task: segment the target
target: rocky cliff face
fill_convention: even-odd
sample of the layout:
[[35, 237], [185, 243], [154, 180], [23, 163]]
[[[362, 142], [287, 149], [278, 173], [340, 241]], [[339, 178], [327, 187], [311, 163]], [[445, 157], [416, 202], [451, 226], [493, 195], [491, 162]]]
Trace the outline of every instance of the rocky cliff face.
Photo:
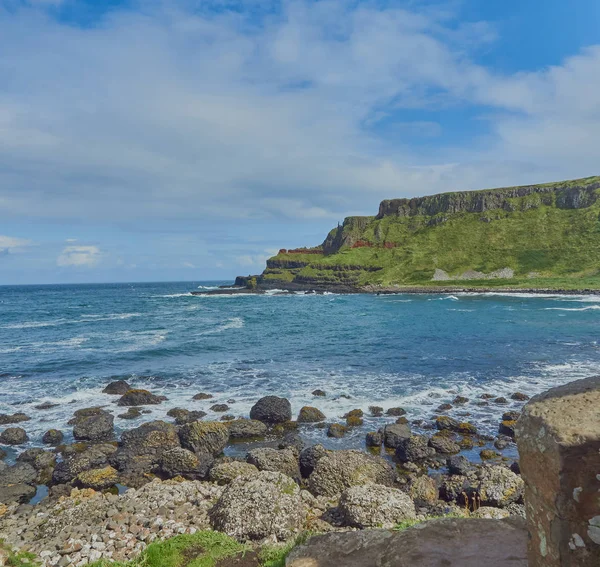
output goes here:
[[387, 216], [397, 216], [404, 217], [421, 215], [426, 216], [432, 216], [443, 213], [457, 213], [466, 212], [473, 213], [499, 209], [510, 211], [518, 210], [519, 204], [513, 201], [518, 198], [535, 197], [524, 200], [520, 208], [535, 208], [543, 205], [550, 206], [555, 206], [562, 209], [578, 209], [588, 207], [597, 201], [598, 197], [596, 189], [600, 188], [600, 182], [595, 177], [567, 183], [517, 187], [478, 191], [448, 193], [409, 199], [394, 199], [382, 201], [376, 219], [381, 219]]
[[600, 288], [600, 176], [548, 184], [440, 194], [418, 198], [384, 200], [377, 215], [348, 217], [329, 233], [322, 244], [313, 248], [281, 249], [278, 254], [267, 261], [267, 268], [257, 280], [259, 286], [326, 290], [340, 288], [357, 290], [390, 286], [417, 286], [469, 280], [469, 285], [483, 285], [491, 280], [501, 279], [523, 287], [548, 287], [564, 289], [565, 277], [569, 286]]

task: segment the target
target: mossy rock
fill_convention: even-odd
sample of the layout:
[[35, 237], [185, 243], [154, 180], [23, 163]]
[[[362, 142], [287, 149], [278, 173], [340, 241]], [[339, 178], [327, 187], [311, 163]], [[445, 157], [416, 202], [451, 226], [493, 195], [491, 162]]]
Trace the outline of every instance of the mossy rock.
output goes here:
[[346, 426], [336, 423], [334, 423], [329, 425], [327, 432], [328, 437], [336, 438], [340, 438], [344, 437], [348, 430]]
[[95, 490], [103, 490], [112, 486], [118, 482], [118, 473], [112, 466], [107, 466], [103, 468], [92, 469], [79, 473], [76, 478], [76, 482], [80, 487], [87, 488], [91, 488]]
[[348, 416], [346, 419], [346, 423], [348, 427], [355, 427], [362, 426], [364, 422], [362, 418], [357, 416], [351, 415], [353, 416]]

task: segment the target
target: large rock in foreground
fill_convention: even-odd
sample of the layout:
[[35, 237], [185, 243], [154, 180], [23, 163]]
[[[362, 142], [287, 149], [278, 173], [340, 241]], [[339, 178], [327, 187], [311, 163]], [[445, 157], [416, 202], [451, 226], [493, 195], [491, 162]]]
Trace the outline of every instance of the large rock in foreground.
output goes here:
[[446, 519], [427, 522], [399, 532], [383, 530], [368, 530], [327, 534], [310, 538], [306, 543], [293, 550], [286, 560], [285, 567], [489, 567], [527, 567], [526, 553], [527, 533], [521, 520], [512, 519], [506, 520], [478, 519]]
[[303, 507], [299, 488], [293, 480], [281, 473], [266, 471], [262, 471], [257, 474], [235, 478], [227, 487], [210, 512], [211, 524], [214, 529], [241, 540], [258, 540], [271, 536], [281, 540], [287, 540], [301, 529], [304, 517]]
[[520, 467], [525, 483], [525, 497], [527, 521], [531, 538], [529, 544], [529, 567], [597, 567], [600, 562], [600, 375], [564, 385], [535, 397], [525, 406], [516, 426], [516, 435], [520, 458]]
[[402, 521], [416, 519], [415, 507], [410, 497], [405, 493], [397, 489], [375, 484], [367, 484], [367, 485], [351, 487], [342, 493], [339, 504], [339, 510], [344, 520], [345, 525], [360, 528], [371, 528], [376, 527], [391, 528], [396, 524]]
[[290, 421], [292, 417], [291, 405], [289, 400], [275, 396], [267, 396], [260, 399], [250, 410], [250, 419], [257, 420], [269, 424], [275, 424]]
[[395, 478], [394, 471], [388, 462], [381, 458], [372, 456], [356, 450], [344, 450], [331, 452], [321, 457], [317, 462], [309, 480], [310, 491], [318, 495], [333, 496], [342, 492], [347, 488], [372, 483], [388, 486], [392, 484]]

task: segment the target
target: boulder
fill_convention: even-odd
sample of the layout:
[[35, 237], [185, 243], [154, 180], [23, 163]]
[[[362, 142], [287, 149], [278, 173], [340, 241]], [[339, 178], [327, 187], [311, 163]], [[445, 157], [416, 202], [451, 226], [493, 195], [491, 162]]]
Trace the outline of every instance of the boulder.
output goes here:
[[210, 470], [209, 475], [209, 480], [218, 484], [223, 485], [229, 484], [235, 479], [241, 476], [248, 477], [259, 473], [258, 469], [253, 465], [249, 463], [241, 461], [232, 461], [230, 462], [221, 462], [213, 465]]
[[0, 476], [0, 486], [9, 486], [15, 484], [34, 484], [38, 475], [36, 468], [30, 463], [26, 462], [17, 462], [15, 465], [9, 466], [2, 470], [2, 474]]
[[271, 425], [285, 422], [291, 420], [292, 416], [291, 404], [286, 398], [282, 398], [275, 396], [267, 396], [258, 400], [250, 410], [250, 418], [258, 420]]
[[448, 416], [438, 416], [435, 420], [435, 424], [437, 429], [441, 431], [444, 430], [457, 431], [459, 423], [457, 420], [452, 418]]
[[300, 423], [314, 423], [323, 421], [327, 418], [320, 410], [314, 407], [308, 406], [303, 406], [300, 410], [297, 420]]
[[13, 484], [9, 486], [0, 486], [0, 504], [6, 505], [16, 503], [21, 504], [29, 502], [36, 493], [36, 487], [28, 484]]
[[362, 529], [376, 527], [390, 528], [399, 522], [416, 518], [415, 507], [409, 496], [397, 489], [376, 484], [366, 484], [366, 485], [350, 487], [342, 492], [338, 507], [339, 512], [345, 525]]
[[114, 416], [106, 411], [102, 411], [98, 414], [85, 417], [78, 418], [73, 429], [73, 436], [76, 440], [83, 441], [97, 442], [111, 440], [114, 436]]
[[429, 439], [428, 443], [430, 447], [434, 448], [435, 452], [441, 454], [455, 454], [460, 452], [460, 446], [450, 438], [444, 435], [434, 435]]
[[374, 431], [366, 433], [365, 443], [367, 447], [380, 447], [383, 442], [383, 433], [380, 429], [379, 431]]
[[69, 425], [76, 425], [80, 421], [86, 418], [93, 416], [99, 415], [107, 411], [100, 407], [96, 406], [95, 407], [83, 408], [75, 411], [72, 418], [66, 423]]
[[307, 478], [311, 475], [318, 461], [324, 456], [328, 454], [328, 451], [320, 443], [309, 447], [301, 451], [299, 457], [299, 466], [302, 478]]
[[322, 390], [318, 389], [314, 390], [313, 389], [312, 395], [316, 397], [324, 397], [326, 396], [326, 392]]
[[400, 407], [393, 407], [386, 410], [386, 415], [396, 417], [403, 416], [406, 414], [406, 410]]
[[210, 407], [210, 410], [214, 412], [221, 413], [228, 411], [230, 409], [228, 405], [226, 404], [215, 404]]
[[229, 430], [227, 426], [219, 422], [199, 422], [198, 421], [182, 426], [179, 431], [179, 438], [183, 447], [195, 453], [208, 453], [214, 455], [220, 454], [226, 446], [229, 438]]
[[116, 416], [122, 419], [131, 420], [136, 419], [142, 415], [140, 408], [134, 407], [129, 407], [127, 411], [125, 413], [119, 414]]
[[173, 408], [167, 412], [167, 416], [175, 418], [176, 425], [184, 425], [191, 422], [200, 420], [207, 415], [206, 412], [199, 410], [195, 410], [191, 411], [186, 409], [180, 408]]
[[500, 423], [498, 430], [499, 434], [505, 435], [511, 438], [511, 439], [515, 439], [515, 433], [516, 421], [509, 420], [505, 420]]
[[64, 438], [63, 434], [60, 430], [54, 429], [50, 429], [43, 435], [42, 440], [43, 443], [49, 445], [56, 446], [61, 444]]
[[470, 461], [465, 457], [461, 455], [457, 455], [447, 459], [447, 464], [450, 475], [461, 475], [465, 476], [472, 469], [472, 465]]
[[4, 430], [0, 435], [0, 444], [11, 445], [21, 445], [27, 442], [29, 439], [26, 432], [23, 428], [17, 427], [9, 427]]
[[246, 461], [250, 464], [254, 465], [259, 471], [270, 471], [282, 473], [294, 479], [298, 480], [300, 476], [298, 461], [294, 452], [289, 449], [278, 450], [270, 448], [259, 448], [249, 451], [246, 457]]
[[404, 440], [411, 437], [411, 430], [409, 424], [391, 424], [385, 426], [383, 432], [383, 443], [385, 447], [394, 449]]
[[70, 482], [82, 472], [92, 469], [105, 467], [108, 463], [109, 455], [104, 451], [102, 447], [94, 446], [78, 454], [75, 454], [65, 459], [57, 464], [52, 474], [52, 484], [64, 484]]
[[530, 399], [528, 395], [521, 392], [516, 392], [512, 394], [511, 394], [510, 398], [513, 400], [520, 401], [526, 401]]
[[262, 471], [254, 475], [237, 477], [227, 486], [209, 513], [212, 528], [240, 540], [261, 540], [270, 536], [285, 542], [302, 528], [305, 514], [298, 485], [287, 476], [276, 472]]
[[309, 485], [310, 491], [317, 495], [333, 496], [352, 486], [358, 486], [370, 483], [374, 483], [389, 486], [395, 481], [395, 474], [390, 464], [385, 460], [379, 457], [372, 456], [362, 452], [353, 450], [332, 451], [319, 458], [309, 479]]
[[125, 394], [132, 389], [130, 385], [124, 380], [117, 380], [111, 382], [104, 388], [102, 392], [106, 394], [113, 395], [121, 395], [121, 396]]
[[372, 417], [379, 417], [383, 416], [384, 408], [379, 406], [369, 406], [369, 411]]
[[115, 485], [119, 481], [118, 473], [112, 466], [105, 466], [107, 467], [87, 470], [80, 473], [76, 477], [75, 482], [79, 487], [86, 488], [90, 488], [96, 490], [105, 490]]
[[297, 433], [292, 431], [285, 434], [283, 438], [279, 441], [278, 446], [279, 449], [289, 449], [293, 451], [297, 458], [302, 450], [304, 449], [305, 443], [301, 436]]
[[155, 395], [146, 390], [140, 389], [131, 389], [120, 398], [117, 403], [120, 406], [131, 406], [154, 405], [160, 404], [165, 398], [162, 396]]
[[206, 477], [211, 466], [214, 461], [212, 455], [206, 453], [198, 455], [188, 450], [181, 447], [176, 447], [161, 454], [160, 463], [161, 472], [168, 478], [179, 476], [192, 480], [198, 480]]
[[469, 402], [469, 398], [462, 396], [459, 395], [454, 398], [452, 403], [456, 405], [463, 405]]
[[403, 438], [396, 447], [396, 457], [402, 462], [411, 462], [420, 461], [432, 457], [435, 453], [435, 449], [428, 446], [428, 438], [421, 435], [412, 435], [411, 437]]
[[447, 502], [455, 503], [464, 507], [468, 501], [467, 490], [470, 484], [469, 478], [465, 476], [455, 474], [455, 475], [442, 477], [440, 482], [439, 493], [441, 499]]
[[204, 400], [211, 399], [214, 397], [210, 394], [206, 393], [199, 393], [193, 396], [193, 400]]
[[514, 502], [518, 502], [523, 497], [524, 483], [521, 477], [517, 475], [507, 468], [499, 465], [485, 465], [480, 468], [478, 472], [478, 479], [471, 485], [470, 493], [476, 492], [482, 506], [490, 506], [503, 508]]
[[427, 506], [437, 502], [439, 495], [439, 490], [434, 480], [430, 477], [426, 475], [422, 475], [413, 479], [410, 483], [409, 488], [409, 495], [413, 502], [418, 506]]
[[333, 423], [328, 426], [327, 432], [327, 436], [333, 438], [341, 438], [345, 435], [348, 430], [347, 426], [337, 423]]
[[110, 458], [110, 464], [119, 471], [124, 484], [131, 487], [141, 486], [150, 480], [150, 475], [158, 472], [160, 460], [163, 452], [181, 446], [175, 425], [162, 421], [155, 421], [142, 424], [136, 428], [126, 431], [122, 434], [119, 448]]
[[38, 410], [45, 410], [60, 406], [57, 404], [47, 401], [46, 401], [33, 407]]
[[527, 533], [521, 520], [512, 518], [504, 520], [451, 518], [429, 521], [401, 531], [377, 530], [364, 530], [344, 532], [333, 532], [312, 537], [303, 544], [293, 549], [286, 559], [285, 567], [499, 567], [527, 567], [526, 553]]
[[531, 567], [557, 567], [561, 566], [594, 567], [600, 564], [600, 375], [559, 386], [532, 398], [524, 407], [523, 412], [516, 425], [516, 436], [520, 459], [519, 465], [526, 486], [525, 499], [528, 526], [531, 537], [529, 545], [529, 563]]
[[249, 419], [244, 419], [240, 418], [229, 422], [225, 425], [229, 428], [229, 436], [233, 439], [248, 439], [260, 437], [264, 437], [267, 432], [267, 426], [261, 421]]
[[16, 413], [11, 415], [9, 414], [0, 414], [0, 425], [5, 425], [18, 423], [30, 420], [30, 417], [23, 413]]

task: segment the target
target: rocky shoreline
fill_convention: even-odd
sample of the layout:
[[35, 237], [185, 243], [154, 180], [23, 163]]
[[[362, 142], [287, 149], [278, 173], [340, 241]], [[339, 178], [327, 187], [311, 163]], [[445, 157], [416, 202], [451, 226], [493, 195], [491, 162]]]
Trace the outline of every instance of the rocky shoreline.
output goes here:
[[[77, 410], [70, 421], [74, 443], [64, 444], [64, 431], [48, 430], [42, 439], [47, 448], [31, 448], [21, 451], [12, 465], [0, 459], [0, 533], [7, 544], [34, 552], [47, 565], [82, 565], [98, 559], [128, 560], [141, 552], [151, 541], [209, 528], [255, 544], [287, 541], [304, 531], [323, 532], [389, 527], [402, 522], [448, 515], [501, 518], [523, 514], [523, 485], [517, 461], [503, 455], [503, 451], [515, 452], [514, 429], [518, 411], [505, 411], [496, 436], [481, 435], [474, 424], [444, 415], [453, 404], [441, 404], [429, 420], [411, 420], [403, 408], [359, 407], [344, 415], [345, 423], [331, 423], [317, 407], [305, 406], [294, 416], [289, 400], [269, 395], [255, 402], [247, 419], [224, 415], [221, 421], [204, 421], [205, 411], [176, 408], [168, 412], [173, 421], [149, 421], [115, 436], [113, 409], [106, 406]], [[339, 437], [362, 425], [365, 414], [386, 418], [387, 424], [365, 435], [366, 450], [329, 450], [319, 444], [307, 445], [303, 432], [320, 428], [328, 437]], [[108, 384], [103, 391], [115, 398], [120, 417], [144, 415], [145, 407], [162, 403], [163, 398], [145, 390], [135, 390], [122, 380]], [[27, 441], [27, 415], [0, 415], [0, 443], [17, 450]], [[454, 406], [467, 408], [469, 404], [504, 403], [508, 401], [488, 394], [475, 401], [456, 395]], [[224, 456], [224, 449], [240, 444], [248, 450], [242, 457]], [[49, 495], [37, 504], [27, 504], [45, 485]], [[512, 400], [523, 404], [528, 397], [515, 391]], [[210, 394], [198, 393], [194, 400], [210, 400]], [[481, 462], [475, 463], [465, 456], [478, 453]], [[315, 400], [326, 393], [314, 390]]]
[[[526, 288], [506, 287], [434, 286], [378, 286], [370, 285], [356, 287], [352, 286], [331, 284], [326, 286], [318, 286], [306, 284], [278, 282], [272, 285], [261, 282], [255, 287], [248, 287], [244, 285], [222, 286], [218, 289], [189, 292], [193, 295], [199, 296], [206, 295], [229, 295], [248, 294], [261, 295], [273, 292], [284, 294], [292, 294], [297, 292], [320, 294], [328, 293], [343, 294], [362, 294], [381, 295], [400, 294], [423, 295], [434, 294], [449, 295], [459, 293], [483, 293], [553, 295], [600, 295], [600, 289], [594, 288], [568, 289], [539, 288], [531, 287]], [[237, 278], [236, 282], [241, 279]]]

